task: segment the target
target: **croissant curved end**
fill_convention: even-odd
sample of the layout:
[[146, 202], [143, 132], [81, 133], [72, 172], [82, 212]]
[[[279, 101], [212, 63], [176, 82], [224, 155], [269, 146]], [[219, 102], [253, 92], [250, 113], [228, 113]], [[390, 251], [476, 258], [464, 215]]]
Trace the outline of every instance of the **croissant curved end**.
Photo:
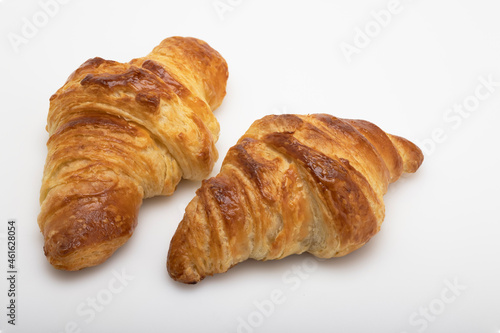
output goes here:
[[387, 134], [391, 141], [395, 146], [403, 161], [403, 172], [408, 173], [415, 173], [419, 168], [423, 162], [424, 156], [422, 150], [416, 145], [410, 141], [404, 138], [395, 135]]
[[166, 263], [168, 273], [171, 278], [177, 281], [187, 284], [196, 284], [204, 279], [190, 263], [187, 259], [185, 260], [170, 260], [171, 255], [171, 249], [168, 254], [167, 265]]
[[45, 243], [44, 248], [44, 252], [50, 264], [57, 269], [71, 271], [77, 271], [84, 268], [98, 265], [104, 262], [119, 248], [129, 239], [131, 235], [127, 235], [122, 237], [109, 240], [108, 242], [101, 243], [98, 247], [92, 246], [80, 249], [81, 248], [68, 248], [67, 244], [48, 239]]

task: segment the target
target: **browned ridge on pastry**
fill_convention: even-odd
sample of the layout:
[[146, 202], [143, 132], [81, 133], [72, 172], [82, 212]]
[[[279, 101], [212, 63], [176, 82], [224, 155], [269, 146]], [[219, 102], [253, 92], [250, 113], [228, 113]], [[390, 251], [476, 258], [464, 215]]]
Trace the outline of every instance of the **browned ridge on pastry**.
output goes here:
[[66, 83], [51, 97], [47, 128], [50, 136], [47, 144], [48, 150], [40, 195], [41, 211], [38, 217], [38, 222], [45, 239], [44, 251], [51, 264], [58, 269], [75, 270], [96, 265], [104, 261], [131, 236], [137, 222], [138, 211], [143, 199], [154, 196], [172, 194], [181, 178], [201, 180], [209, 175], [218, 156], [215, 146], [219, 133], [219, 125], [212, 112], [220, 105], [224, 97], [228, 73], [227, 64], [220, 54], [203, 41], [193, 38], [174, 37], [163, 40], [148, 56], [123, 63], [96, 58], [87, 61], [71, 74]]
[[385, 214], [383, 199], [389, 184], [397, 180], [403, 172], [414, 173], [423, 161], [423, 154], [419, 148], [406, 139], [386, 133], [368, 121], [340, 119], [326, 114], [308, 115], [271, 115], [256, 121], [239, 141], [228, 151], [218, 175], [203, 182], [195, 197], [186, 208], [185, 215], [171, 241], [166, 268], [173, 279], [186, 283], [196, 283], [207, 276], [224, 272], [245, 259], [271, 260], [305, 252], [324, 258], [343, 256], [361, 247], [379, 230]]

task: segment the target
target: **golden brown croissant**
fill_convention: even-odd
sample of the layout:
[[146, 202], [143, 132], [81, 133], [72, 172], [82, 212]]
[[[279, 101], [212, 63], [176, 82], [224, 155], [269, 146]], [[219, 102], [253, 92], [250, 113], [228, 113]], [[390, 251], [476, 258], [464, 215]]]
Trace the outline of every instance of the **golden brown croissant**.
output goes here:
[[255, 122], [237, 144], [229, 150], [218, 175], [203, 182], [195, 197], [187, 207], [184, 217], [171, 241], [166, 268], [173, 279], [186, 283], [197, 283], [206, 276], [224, 272], [238, 263], [250, 258], [261, 260], [279, 259], [292, 254], [299, 254], [307, 251], [320, 258], [343, 256], [361, 247], [379, 230], [385, 214], [383, 199], [389, 183], [396, 181], [403, 172], [415, 172], [423, 161], [423, 155], [419, 148], [404, 138], [388, 134], [368, 121], [339, 119], [327, 114], [267, 116]]
[[44, 251], [51, 264], [58, 269], [76, 270], [103, 262], [130, 237], [137, 223], [138, 210], [144, 198], [172, 194], [181, 178], [200, 180], [208, 176], [218, 156], [215, 146], [219, 133], [219, 125], [212, 112], [223, 100], [228, 75], [227, 64], [220, 54], [203, 41], [193, 38], [172, 37], [164, 40], [148, 56], [123, 63], [96, 58], [87, 61], [71, 74], [64, 86], [51, 97], [47, 129], [50, 135], [40, 197], [41, 209], [38, 222], [45, 239]]

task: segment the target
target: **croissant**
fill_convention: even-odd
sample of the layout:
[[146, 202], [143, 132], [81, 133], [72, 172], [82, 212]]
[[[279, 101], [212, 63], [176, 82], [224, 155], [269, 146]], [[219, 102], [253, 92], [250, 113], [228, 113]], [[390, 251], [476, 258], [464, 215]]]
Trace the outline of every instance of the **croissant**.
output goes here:
[[250, 258], [258, 260], [271, 260], [305, 252], [324, 258], [343, 256], [361, 247], [379, 230], [385, 214], [383, 199], [389, 184], [397, 180], [403, 172], [414, 173], [423, 161], [423, 154], [418, 147], [406, 139], [386, 133], [368, 121], [340, 119], [326, 114], [308, 115], [270, 115], [254, 122], [236, 145], [229, 149], [218, 175], [203, 182], [190, 203], [171, 241], [167, 261], [168, 274], [175, 280], [185, 283], [196, 283], [208, 276], [226, 271], [238, 263]]
[[58, 269], [77, 270], [101, 263], [130, 238], [137, 224], [138, 211], [144, 198], [172, 194], [181, 178], [201, 180], [209, 175], [218, 156], [215, 146], [219, 133], [219, 125], [212, 112], [220, 105], [224, 97], [228, 73], [227, 64], [220, 54], [203, 41], [193, 38], [172, 37], [164, 40], [147, 56], [123, 63], [96, 58], [87, 61], [71, 74], [66, 83], [51, 97], [46, 129], [50, 136], [47, 143], [48, 153], [45, 165], [40, 196], [41, 211], [38, 217], [38, 223], [45, 240], [44, 251], [50, 263]]

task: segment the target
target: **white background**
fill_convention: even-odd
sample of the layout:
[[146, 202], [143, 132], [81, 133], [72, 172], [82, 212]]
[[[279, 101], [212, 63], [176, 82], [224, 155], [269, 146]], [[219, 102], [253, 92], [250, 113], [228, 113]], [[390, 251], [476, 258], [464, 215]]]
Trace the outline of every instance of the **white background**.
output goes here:
[[[499, 215], [498, 132], [500, 97], [500, 7], [495, 0], [456, 1], [401, 0], [399, 4], [385, 0], [369, 1], [238, 1], [118, 1], [76, 0], [50, 7], [48, 16], [39, 1], [0, 0], [0, 108], [1, 112], [0, 277], [7, 274], [6, 232], [8, 219], [15, 218], [18, 224], [17, 326], [7, 325], [7, 279], [0, 278], [1, 332], [246, 332], [474, 332], [497, 333], [500, 329]], [[319, 262], [307, 254], [272, 262], [249, 261], [238, 265], [227, 273], [208, 278], [191, 287], [169, 279], [165, 266], [168, 245], [186, 206], [201, 183], [183, 181], [173, 196], [147, 199], [141, 208], [138, 226], [131, 240], [103, 265], [77, 272], [58, 272], [47, 263], [42, 250], [43, 239], [37, 227], [38, 199], [48, 137], [45, 128], [50, 96], [64, 83], [69, 74], [87, 59], [96, 56], [124, 62], [145, 55], [164, 38], [177, 35], [201, 38], [221, 53], [228, 63], [230, 73], [225, 101], [215, 113], [222, 127], [218, 148], [221, 156], [212, 174], [218, 173], [223, 156], [255, 119], [271, 113], [330, 113], [337, 116], [370, 120], [388, 132], [413, 140], [427, 152], [420, 171], [393, 184], [385, 197], [387, 215], [381, 231], [363, 248], [345, 257]], [[26, 21], [38, 24], [37, 32], [22, 32]], [[471, 112], [453, 113], [453, 106], [466, 103]], [[341, 49], [349, 44], [357, 50], [347, 58]], [[272, 293], [281, 293], [280, 304], [270, 305]], [[26, 40], [18, 46], [11, 41], [14, 34]], [[390, 18], [382, 15], [388, 7], [397, 6]], [[130, 280], [117, 281], [115, 275], [125, 274]], [[384, 27], [375, 20], [377, 13], [385, 20]], [[492, 81], [488, 89], [480, 79]]]

